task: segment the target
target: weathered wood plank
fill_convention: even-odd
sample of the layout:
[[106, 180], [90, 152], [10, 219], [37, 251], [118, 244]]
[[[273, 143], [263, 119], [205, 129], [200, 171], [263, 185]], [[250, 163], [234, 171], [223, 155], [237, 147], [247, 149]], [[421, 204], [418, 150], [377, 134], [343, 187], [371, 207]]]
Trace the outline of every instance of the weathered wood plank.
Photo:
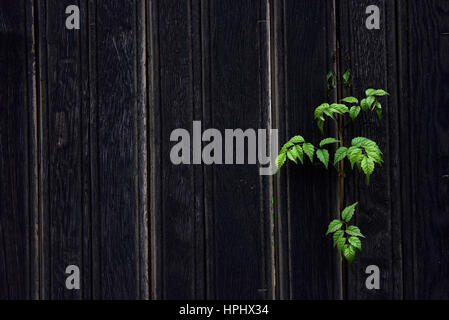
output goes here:
[[399, 150], [401, 154], [401, 181], [404, 240], [404, 297], [408, 299], [449, 299], [449, 240], [447, 233], [449, 222], [448, 216], [449, 212], [448, 176], [449, 150], [448, 108], [449, 102], [449, 3], [442, 1], [401, 1], [398, 4], [400, 22], [398, 26], [400, 38], [400, 90], [401, 102], [399, 106], [401, 143]]
[[28, 299], [37, 297], [35, 277], [37, 268], [36, 263], [37, 254], [35, 245], [36, 227], [36, 142], [35, 119], [36, 106], [33, 65], [35, 60], [32, 28], [34, 21], [30, 19], [32, 15], [27, 1], [0, 2], [0, 72], [2, 80], [0, 91], [1, 104], [0, 111], [0, 237], [0, 299]]
[[[257, 165], [247, 164], [243, 165], [216, 165], [206, 168], [205, 186], [207, 230], [206, 241], [207, 259], [208, 299], [268, 299], [272, 297], [272, 281], [271, 252], [272, 248], [269, 179], [259, 176], [259, 169]], [[238, 2], [218, 1], [210, 1], [203, 10], [202, 21], [206, 21], [207, 25], [203, 33], [203, 58], [204, 68], [203, 93], [205, 100], [203, 108], [208, 127], [219, 129], [224, 138], [225, 129], [262, 129], [268, 127], [269, 105], [267, 50], [268, 12], [267, 1], [247, 0]], [[245, 160], [249, 149], [245, 147]]]
[[[342, 74], [349, 69], [352, 75], [353, 87], [344, 90], [343, 96], [364, 97], [366, 88], [383, 88], [392, 95], [380, 99], [384, 112], [383, 120], [379, 120], [375, 112], [361, 114], [354, 126], [349, 126], [345, 134], [345, 144], [349, 146], [353, 137], [362, 136], [376, 141], [384, 154], [384, 164], [376, 167], [370, 185], [366, 184], [364, 175], [347, 168], [346, 191], [346, 205], [359, 201], [354, 221], [366, 237], [362, 242], [363, 250], [352, 265], [347, 268], [347, 299], [398, 299], [402, 298], [401, 213], [399, 203], [400, 194], [399, 183], [399, 169], [400, 165], [398, 148], [400, 144], [398, 122], [399, 116], [397, 102], [399, 98], [397, 89], [395, 3], [391, 1], [372, 1], [348, 0], [339, 2], [340, 16], [339, 38], [341, 50]], [[377, 265], [380, 269], [380, 290], [367, 290], [365, 283], [367, 276], [364, 271], [368, 265]], [[369, 5], [377, 5], [380, 10], [380, 29], [368, 30], [365, 24], [367, 18], [366, 9]]]
[[68, 265], [77, 265], [82, 271], [83, 263], [83, 195], [82, 185], [83, 169], [82, 154], [84, 147], [82, 133], [82, 84], [83, 78], [80, 52], [82, 48], [79, 31], [66, 29], [65, 24], [66, 15], [65, 8], [73, 3], [69, 1], [47, 1], [38, 3], [39, 20], [41, 24], [39, 38], [41, 49], [41, 61], [46, 60], [41, 69], [45, 83], [41, 83], [41, 96], [45, 95], [45, 100], [41, 100], [41, 120], [44, 127], [45, 133], [41, 135], [41, 144], [46, 146], [42, 151], [42, 159], [45, 163], [43, 169], [45, 173], [41, 178], [46, 187], [42, 194], [42, 199], [45, 203], [42, 211], [43, 223], [40, 232], [45, 234], [42, 245], [46, 258], [42, 259], [42, 269], [45, 276], [41, 284], [43, 289], [42, 298], [49, 299], [81, 299], [83, 290], [67, 290], [65, 284], [66, 277], [65, 270]]
[[145, 133], [145, 92], [142, 78], [145, 73], [144, 66], [144, 32], [143, 28], [145, 11], [142, 2], [104, 1], [96, 1], [96, 59], [97, 127], [98, 181], [97, 188], [98, 213], [96, 212], [100, 230], [94, 230], [100, 233], [99, 246], [101, 299], [138, 299], [146, 296], [146, 285], [141, 281], [146, 281], [147, 265], [142, 260], [145, 256], [146, 245], [141, 243], [146, 241], [145, 221], [146, 199], [145, 159], [146, 146]]
[[[277, 270], [278, 296], [282, 299], [337, 299], [341, 297], [341, 283], [339, 260], [330, 240], [324, 236], [328, 223], [337, 215], [336, 174], [332, 170], [328, 173], [321, 165], [312, 165], [306, 161], [305, 167], [289, 165], [283, 169], [276, 185], [275, 212], [277, 228], [276, 250], [278, 266]], [[331, 1], [279, 1], [274, 3], [273, 21], [274, 33], [274, 62], [273, 75], [275, 80], [274, 99], [276, 118], [281, 143], [294, 136], [300, 134], [316, 145], [322, 138], [313, 119], [313, 109], [328, 99], [325, 78], [326, 74], [334, 69], [332, 55], [334, 49], [333, 26], [333, 9]], [[331, 127], [327, 133], [333, 133]]]
[[201, 92], [198, 88], [201, 84], [200, 36], [199, 1], [151, 1], [151, 40], [149, 52], [151, 61], [150, 85], [152, 100], [150, 107], [151, 113], [150, 135], [152, 140], [151, 151], [152, 228], [154, 234], [152, 242], [153, 256], [153, 288], [152, 297], [159, 299], [204, 299], [204, 253], [202, 182], [202, 170], [200, 165], [172, 164], [169, 151], [176, 142], [170, 142], [170, 136], [173, 130], [180, 128], [189, 131], [192, 137], [192, 125], [194, 120], [201, 120]]

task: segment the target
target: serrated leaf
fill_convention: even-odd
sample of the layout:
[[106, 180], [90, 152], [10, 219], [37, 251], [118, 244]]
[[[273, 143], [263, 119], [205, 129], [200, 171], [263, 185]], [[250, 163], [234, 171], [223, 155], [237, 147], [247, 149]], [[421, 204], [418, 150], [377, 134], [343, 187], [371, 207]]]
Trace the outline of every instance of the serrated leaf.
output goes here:
[[342, 219], [347, 222], [349, 222], [354, 214], [355, 210], [356, 205], [357, 207], [358, 202], [357, 202], [349, 206], [347, 206], [344, 210], [343, 208], [342, 215]]
[[371, 96], [378, 90], [374, 89], [370, 88], [371, 89], [367, 89], [366, 92], [365, 91], [367, 97]]
[[358, 104], [359, 102], [360, 101], [356, 98], [351, 96], [349, 97], [347, 97], [341, 100], [344, 102]]
[[328, 229], [326, 235], [327, 235], [334, 232], [338, 230], [342, 227], [343, 223], [344, 222], [336, 219], [329, 223]]
[[334, 165], [338, 164], [337, 163], [345, 158], [347, 154], [347, 150], [349, 150], [345, 147], [340, 147], [340, 148], [336, 150], [334, 158]]
[[303, 137], [299, 135], [292, 137], [289, 142], [294, 143], [301, 143], [305, 142], [305, 141]]
[[294, 146], [294, 143], [293, 143], [289, 141], [286, 143], [285, 143], [280, 152], [280, 153], [284, 153], [288, 151], [287, 150], [291, 147]]
[[348, 226], [350, 227], [346, 228], [345, 232], [350, 235], [355, 236], [364, 237], [362, 238], [366, 237], [362, 234], [361, 235], [360, 229], [356, 226]]
[[338, 249], [339, 253], [340, 252], [343, 250], [346, 243], [346, 238], [344, 237], [342, 237], [338, 239], [336, 245]]
[[351, 264], [355, 258], [355, 254], [356, 254], [355, 248], [351, 245], [346, 245], [343, 251], [343, 255], [349, 264]]
[[355, 146], [359, 147], [363, 145], [363, 143], [368, 139], [364, 137], [356, 137], [352, 139], [351, 144], [353, 146]]
[[362, 251], [362, 247], [361, 240], [358, 238], [354, 236], [353, 236], [349, 238], [348, 241], [352, 246], [360, 250], [361, 251]]
[[301, 146], [299, 145], [295, 145], [294, 149], [296, 149], [297, 157], [297, 159], [298, 157], [300, 161], [303, 165], [303, 150]]
[[328, 169], [329, 159], [329, 154], [328, 150], [324, 149], [318, 149], [316, 152], [316, 154], [319, 160], [325, 165], [326, 169]]
[[290, 149], [287, 153], [287, 157], [296, 164], [297, 164], [296, 155], [296, 150], [297, 149], [294, 148]]
[[347, 106], [343, 104], [333, 104], [330, 106], [330, 110], [339, 114], [343, 114], [348, 112], [349, 110]]
[[308, 156], [311, 162], [313, 162], [313, 160], [315, 148], [311, 143], [304, 143], [303, 145], [303, 149], [304, 153]]
[[334, 247], [336, 246], [339, 239], [344, 236], [344, 232], [343, 230], [340, 230], [336, 231], [333, 235], [333, 243]]
[[372, 159], [366, 156], [364, 156], [361, 162], [361, 167], [367, 178], [367, 183], [369, 184], [370, 177], [374, 169], [374, 163]]
[[286, 156], [286, 152], [282, 152], [277, 156], [276, 160], [276, 164], [278, 169], [282, 169], [281, 168], [284, 164], [286, 160], [287, 154]]
[[377, 90], [375, 90], [375, 92], [371, 94], [377, 96], [382, 96], [389, 95], [389, 93], [381, 89]]
[[349, 112], [350, 116], [350, 118], [354, 121], [356, 119], [359, 114], [361, 110], [361, 107], [359, 106], [354, 106], [352, 107], [351, 108]]
[[334, 143], [336, 143], [340, 142], [340, 141], [334, 138], [330, 137], [331, 138], [327, 138], [323, 139], [320, 143], [320, 146], [321, 148], [326, 145]]
[[362, 149], [358, 148], [360, 147], [353, 146], [349, 148], [347, 152], [347, 157], [351, 164], [351, 168], [353, 169], [354, 165], [355, 164], [359, 162], [359, 159], [362, 154]]
[[365, 150], [367, 154], [368, 157], [376, 163], [378, 163], [380, 166], [383, 162], [381, 155], [377, 152], [372, 151], [368, 150]]

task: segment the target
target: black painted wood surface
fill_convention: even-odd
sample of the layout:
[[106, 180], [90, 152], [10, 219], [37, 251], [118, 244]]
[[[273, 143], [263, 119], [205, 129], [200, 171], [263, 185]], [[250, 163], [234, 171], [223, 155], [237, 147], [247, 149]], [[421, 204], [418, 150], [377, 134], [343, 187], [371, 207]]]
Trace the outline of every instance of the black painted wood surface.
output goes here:
[[[0, 7], [0, 299], [449, 299], [448, 185], [449, 11], [447, 0], [319, 0], [247, 0], [237, 1], [201, 0], [79, 0], [1, 1]], [[279, 128], [279, 143], [299, 133], [317, 145], [321, 137], [313, 120], [313, 109], [324, 101], [336, 99], [335, 92], [329, 96], [324, 82], [327, 71], [335, 71], [339, 63], [342, 72], [351, 69], [354, 86], [343, 93], [358, 95], [367, 87], [385, 88], [391, 95], [383, 100], [385, 119], [363, 115], [358, 124], [348, 129], [346, 140], [357, 132], [377, 141], [385, 154], [385, 164], [374, 173], [370, 187], [359, 174], [348, 174], [345, 202], [360, 201], [356, 220], [366, 237], [363, 251], [350, 268], [342, 267], [330, 239], [323, 236], [329, 221], [338, 214], [337, 174], [310, 163], [303, 167], [289, 165], [277, 176], [260, 176], [258, 165], [174, 165], [170, 160], [170, 134], [175, 128], [185, 128], [192, 134], [193, 121], [201, 121], [203, 131], [214, 127], [224, 135], [224, 129], [251, 129]], [[67, 290], [65, 268], [74, 263], [81, 270], [81, 290]], [[365, 268], [372, 263], [381, 270], [381, 290], [367, 290]], [[366, 6], [379, 5], [381, 18], [381, 30], [366, 30]], [[79, 5], [81, 30], [65, 29], [66, 6]]]

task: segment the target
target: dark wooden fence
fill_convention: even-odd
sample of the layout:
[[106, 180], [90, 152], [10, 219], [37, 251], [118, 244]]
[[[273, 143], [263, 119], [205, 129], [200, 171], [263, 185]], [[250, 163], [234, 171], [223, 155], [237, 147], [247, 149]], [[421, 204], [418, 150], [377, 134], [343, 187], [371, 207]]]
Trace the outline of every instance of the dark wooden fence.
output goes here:
[[[110, 1], [78, 0], [0, 1], [0, 299], [279, 299], [424, 299], [449, 298], [449, 2], [441, 0], [162, 0]], [[357, 222], [367, 237], [363, 251], [349, 269], [343, 268], [330, 240], [323, 237], [327, 224], [337, 214], [336, 175], [311, 166], [288, 166], [279, 177], [259, 176], [258, 165], [173, 165], [170, 160], [170, 134], [174, 128], [192, 129], [192, 121], [201, 120], [203, 128], [279, 128], [281, 141], [300, 132], [317, 142], [320, 137], [311, 116], [313, 108], [329, 98], [323, 77], [338, 64], [352, 72], [354, 85], [346, 94], [360, 95], [366, 87], [384, 88], [392, 94], [385, 101], [383, 122], [366, 115], [353, 130], [378, 141], [385, 155], [385, 165], [373, 175], [371, 186], [366, 186], [360, 176], [348, 176], [347, 199], [361, 202]], [[81, 267], [81, 290], [66, 290], [66, 267], [73, 264]], [[365, 268], [373, 263], [381, 269], [381, 289], [367, 291]], [[66, 6], [79, 5], [81, 26], [78, 31], [65, 29]], [[365, 28], [366, 6], [378, 5], [382, 22], [378, 31]]]

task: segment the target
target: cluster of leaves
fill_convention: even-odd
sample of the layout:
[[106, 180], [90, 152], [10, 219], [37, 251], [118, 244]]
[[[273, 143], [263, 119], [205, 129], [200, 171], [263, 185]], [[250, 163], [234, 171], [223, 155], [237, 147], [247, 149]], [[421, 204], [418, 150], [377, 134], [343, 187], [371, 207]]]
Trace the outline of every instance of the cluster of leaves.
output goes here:
[[339, 140], [332, 138], [326, 138], [321, 141], [319, 145], [321, 147], [317, 148], [311, 143], [307, 141], [301, 136], [295, 136], [288, 141], [282, 148], [279, 153], [276, 162], [276, 164], [279, 170], [283, 166], [287, 158], [292, 161], [296, 164], [298, 164], [298, 159], [303, 165], [304, 161], [304, 155], [305, 153], [313, 164], [314, 157], [315, 153], [317, 157], [325, 166], [327, 170], [329, 161], [329, 152], [324, 146], [335, 143], [339, 143]]
[[[281, 149], [276, 160], [277, 169], [280, 169], [288, 159], [296, 164], [304, 164], [304, 153], [313, 164], [314, 156], [328, 169], [330, 158], [330, 153], [325, 147], [336, 143], [340, 146], [335, 152], [333, 161], [334, 167], [339, 168], [338, 164], [347, 158], [353, 170], [355, 164], [360, 172], [364, 172], [368, 185], [376, 164], [381, 165], [383, 162], [381, 150], [375, 142], [365, 137], [357, 137], [351, 140], [351, 146], [344, 146], [342, 142], [332, 137], [321, 140], [318, 148], [299, 135], [290, 139]], [[314, 117], [320, 130], [323, 135], [326, 117], [336, 120], [337, 116], [349, 115], [352, 121], [356, 120], [361, 111], [367, 112], [375, 111], [380, 119], [382, 118], [382, 107], [377, 98], [388, 95], [386, 91], [379, 89], [366, 89], [364, 98], [360, 100], [352, 96], [342, 99], [340, 103], [323, 103], [314, 110]], [[354, 213], [357, 203], [345, 208], [341, 214], [341, 220], [334, 220], [329, 225], [327, 234], [333, 233], [334, 244], [349, 263], [353, 262], [357, 249], [361, 251], [361, 241], [358, 237], [364, 237], [357, 226], [347, 226]], [[329, 90], [335, 88], [335, 80], [333, 74], [329, 73], [325, 79]], [[345, 85], [349, 87], [353, 84], [349, 71], [343, 75]]]
[[365, 238], [358, 227], [354, 225], [348, 225], [353, 216], [355, 212], [355, 208], [358, 204], [357, 202], [349, 206], [344, 209], [341, 214], [341, 220], [337, 219], [330, 222], [326, 235], [333, 234], [333, 244], [348, 262], [350, 265], [354, 259], [356, 254], [356, 250], [362, 251], [362, 245], [360, 237]]
[[353, 122], [357, 118], [362, 110], [367, 112], [375, 110], [380, 120], [382, 117], [382, 104], [378, 101], [378, 97], [384, 96], [389, 94], [387, 92], [381, 89], [367, 89], [365, 93], [366, 97], [360, 100], [352, 96], [342, 99], [341, 102], [344, 102], [351, 106], [350, 108], [344, 104], [340, 104], [336, 103], [329, 105], [328, 103], [324, 103], [319, 106], [315, 109], [314, 116], [317, 121], [317, 125], [321, 132], [324, 133], [323, 128], [324, 128], [325, 116], [327, 116], [332, 119], [335, 120], [336, 115], [338, 114], [342, 115], [348, 113]]

